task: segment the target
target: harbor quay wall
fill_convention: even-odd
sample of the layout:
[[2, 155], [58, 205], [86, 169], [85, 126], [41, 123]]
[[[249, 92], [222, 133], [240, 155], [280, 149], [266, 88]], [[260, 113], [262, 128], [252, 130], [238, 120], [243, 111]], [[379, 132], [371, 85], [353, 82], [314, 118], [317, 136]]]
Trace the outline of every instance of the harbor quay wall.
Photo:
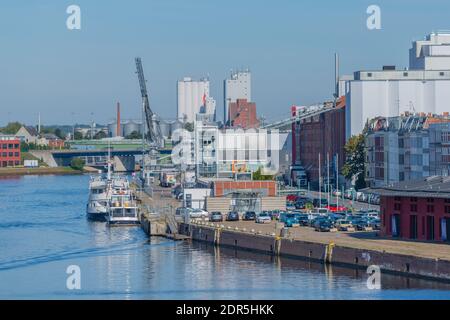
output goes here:
[[194, 241], [206, 242], [212, 245], [251, 251], [277, 256], [310, 260], [322, 263], [353, 268], [365, 269], [373, 265], [378, 266], [382, 272], [420, 278], [450, 282], [450, 261], [412, 256], [393, 253], [339, 246], [332, 243], [328, 244], [301, 240], [284, 238], [273, 235], [266, 235], [214, 227], [180, 223], [179, 228], [179, 233], [189, 237]]

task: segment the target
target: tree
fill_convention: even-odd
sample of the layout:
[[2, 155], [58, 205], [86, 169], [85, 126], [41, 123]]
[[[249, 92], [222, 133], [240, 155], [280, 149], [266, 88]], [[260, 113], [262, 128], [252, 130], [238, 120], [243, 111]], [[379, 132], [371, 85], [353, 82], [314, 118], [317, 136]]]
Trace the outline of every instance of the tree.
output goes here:
[[260, 181], [274, 180], [274, 177], [271, 175], [264, 175], [263, 176], [261, 167], [253, 173], [253, 180]]
[[107, 137], [106, 133], [104, 131], [100, 131], [98, 132], [94, 135], [94, 139], [102, 139]]
[[126, 139], [140, 139], [142, 137], [141, 134], [138, 133], [140, 132], [134, 131], [132, 132], [127, 136], [126, 135]]
[[75, 131], [74, 136], [74, 140], [82, 140], [83, 138], [83, 134], [81, 132], [77, 131]]
[[57, 128], [54, 130], [54, 134], [61, 139], [63, 139], [64, 140], [66, 136], [64, 132], [59, 128]]
[[6, 127], [2, 128], [1, 132], [5, 134], [16, 134], [18, 130], [22, 127], [22, 124], [18, 122], [9, 122]]
[[342, 169], [342, 174], [348, 179], [355, 179], [355, 188], [356, 190], [367, 187], [364, 178], [365, 178], [365, 154], [364, 150], [365, 144], [365, 136], [362, 134], [351, 137], [345, 146], [346, 158], [345, 164]]
[[70, 165], [72, 169], [77, 170], [83, 170], [85, 163], [85, 161], [83, 159], [79, 158], [73, 158]]

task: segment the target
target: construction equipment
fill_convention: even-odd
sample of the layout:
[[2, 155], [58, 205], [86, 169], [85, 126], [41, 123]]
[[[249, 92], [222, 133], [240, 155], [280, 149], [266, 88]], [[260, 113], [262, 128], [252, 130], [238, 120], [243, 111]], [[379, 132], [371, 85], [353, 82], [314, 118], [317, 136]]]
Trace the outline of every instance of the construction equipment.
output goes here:
[[142, 64], [141, 58], [136, 56], [135, 60], [142, 98], [143, 107], [143, 111], [145, 116], [145, 120], [148, 130], [147, 139], [150, 145], [151, 149], [158, 149], [164, 147], [164, 140], [162, 136], [160, 128], [159, 121], [156, 114], [154, 114], [150, 107], [147, 89]]

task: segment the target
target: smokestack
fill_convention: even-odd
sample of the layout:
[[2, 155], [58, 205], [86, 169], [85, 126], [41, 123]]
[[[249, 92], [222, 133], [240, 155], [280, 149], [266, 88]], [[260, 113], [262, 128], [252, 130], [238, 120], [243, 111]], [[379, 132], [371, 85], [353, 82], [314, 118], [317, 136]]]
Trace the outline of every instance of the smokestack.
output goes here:
[[117, 102], [117, 121], [116, 136], [121, 136], [121, 129], [120, 131], [121, 126], [120, 111], [120, 102]]
[[338, 53], [335, 53], [335, 97], [336, 99], [339, 98], [339, 57]]

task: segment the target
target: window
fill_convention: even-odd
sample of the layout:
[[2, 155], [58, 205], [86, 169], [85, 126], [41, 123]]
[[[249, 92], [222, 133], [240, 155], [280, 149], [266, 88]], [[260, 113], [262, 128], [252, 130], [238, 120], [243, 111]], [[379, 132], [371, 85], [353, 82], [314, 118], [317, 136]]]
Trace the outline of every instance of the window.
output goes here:
[[434, 202], [434, 198], [428, 197], [427, 200], [428, 203], [433, 203]]
[[440, 72], [439, 74], [440, 76], [444, 76], [444, 72]]
[[432, 205], [427, 205], [427, 213], [434, 213], [434, 206]]
[[401, 201], [401, 197], [397, 196], [395, 196], [394, 199], [396, 201]]
[[409, 76], [408, 75], [408, 72], [404, 72], [403, 75], [405, 77]]
[[418, 200], [418, 198], [416, 197], [411, 197], [410, 200], [412, 202], [417, 202]]
[[16, 157], [20, 156], [19, 155], [19, 152], [15, 152], [14, 155]]
[[410, 211], [413, 212], [417, 212], [417, 204], [411, 204], [410, 207]]
[[394, 210], [399, 211], [401, 210], [401, 204], [399, 203], [395, 203], [394, 206]]
[[450, 206], [445, 206], [445, 213], [450, 214]]
[[372, 73], [368, 72], [370, 73], [367, 73], [368, 78], [369, 77], [372, 77]]

